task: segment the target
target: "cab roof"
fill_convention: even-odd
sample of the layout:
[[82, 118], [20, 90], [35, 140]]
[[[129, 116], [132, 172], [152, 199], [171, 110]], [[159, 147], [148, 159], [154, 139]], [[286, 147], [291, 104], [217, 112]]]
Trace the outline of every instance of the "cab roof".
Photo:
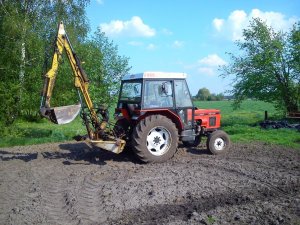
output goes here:
[[187, 75], [186, 73], [182, 73], [166, 72], [145, 72], [141, 73], [128, 75], [126, 75], [121, 79], [124, 80], [141, 79], [162, 79], [160, 78], [167, 79], [186, 79]]

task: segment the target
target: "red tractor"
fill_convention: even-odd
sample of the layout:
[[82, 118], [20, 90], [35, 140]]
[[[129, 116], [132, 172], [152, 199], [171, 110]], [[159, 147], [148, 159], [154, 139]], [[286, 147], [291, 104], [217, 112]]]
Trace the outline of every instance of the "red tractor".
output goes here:
[[131, 143], [131, 147], [139, 158], [144, 162], [161, 162], [167, 160], [173, 156], [177, 149], [179, 139], [185, 145], [190, 147], [199, 145], [202, 136], [207, 136], [207, 147], [210, 152], [214, 154], [221, 154], [227, 151], [230, 145], [230, 140], [227, 134], [223, 131], [219, 130], [220, 126], [220, 110], [214, 109], [199, 109], [194, 107], [186, 81], [186, 74], [180, 73], [145, 72], [140, 74], [130, 75], [124, 77], [121, 84], [121, 89], [116, 110], [117, 123], [115, 127], [116, 133], [126, 138], [127, 142]]
[[[197, 109], [193, 104], [186, 82], [186, 74], [180, 73], [147, 72], [139, 74], [125, 76], [122, 81], [121, 88], [116, 110], [116, 123], [111, 130], [106, 128], [109, 121], [108, 111], [102, 107], [96, 108], [92, 101], [88, 90], [89, 84], [89, 80], [81, 65], [80, 61], [73, 49], [62, 22], [60, 22], [55, 42], [55, 49], [52, 61], [52, 66], [45, 75], [44, 86], [42, 93], [40, 113], [54, 123], [59, 124], [70, 123], [81, 111], [81, 116], [86, 127], [88, 135], [88, 140], [93, 144], [103, 149], [117, 153], [121, 153], [126, 145], [132, 148], [141, 161], [146, 162], [161, 162], [167, 160], [173, 156], [177, 150], [178, 142], [182, 141], [185, 146], [196, 146], [200, 143], [202, 135], [207, 137], [207, 148], [214, 154], [220, 154], [226, 152], [231, 144], [228, 135], [224, 132], [220, 130], [220, 111], [215, 109]], [[78, 90], [80, 104], [58, 107], [51, 107], [50, 103], [58, 69], [59, 64], [64, 51], [66, 51], [74, 76], [74, 85]]]

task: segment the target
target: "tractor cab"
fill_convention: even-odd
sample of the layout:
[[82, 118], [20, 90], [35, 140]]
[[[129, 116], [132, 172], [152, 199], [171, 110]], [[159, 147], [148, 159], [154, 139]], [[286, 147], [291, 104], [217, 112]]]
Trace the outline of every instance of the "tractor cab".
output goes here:
[[124, 77], [121, 84], [121, 90], [120, 92], [117, 111], [121, 111], [124, 117], [128, 120], [139, 120], [146, 115], [158, 113], [161, 114], [169, 114], [170, 117], [177, 117], [177, 124], [181, 130], [191, 129], [193, 124], [193, 116], [194, 108], [190, 93], [186, 81], [186, 73], [175, 73], [153, 72], [145, 72], [139, 74], [129, 75]]

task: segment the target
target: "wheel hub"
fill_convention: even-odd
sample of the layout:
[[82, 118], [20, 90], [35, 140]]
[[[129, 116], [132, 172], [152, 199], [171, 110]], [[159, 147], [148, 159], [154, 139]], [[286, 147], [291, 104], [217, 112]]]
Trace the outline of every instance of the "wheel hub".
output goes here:
[[156, 156], [160, 156], [166, 153], [169, 149], [171, 141], [171, 136], [169, 131], [164, 127], [153, 127], [148, 134], [147, 139], [147, 148], [150, 153]]
[[160, 144], [160, 136], [159, 138], [158, 136], [154, 138], [153, 143], [156, 145]]
[[223, 150], [223, 149], [225, 146], [226, 145], [224, 140], [221, 138], [217, 138], [214, 143], [214, 145], [215, 149], [219, 151]]

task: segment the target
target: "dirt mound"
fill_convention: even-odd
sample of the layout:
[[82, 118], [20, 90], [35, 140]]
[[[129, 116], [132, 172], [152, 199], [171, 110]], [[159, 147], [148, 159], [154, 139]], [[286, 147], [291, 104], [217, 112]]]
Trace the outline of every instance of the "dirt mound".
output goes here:
[[198, 148], [180, 148], [174, 158], [165, 163], [157, 164], [140, 164], [131, 152], [126, 152], [119, 155], [93, 149], [83, 142], [79, 143], [71, 142], [70, 143], [50, 144], [0, 149], [0, 224], [105, 224], [240, 224], [300, 224], [300, 151], [257, 143], [247, 145], [234, 144], [228, 154], [221, 156], [210, 155], [202, 145]]

